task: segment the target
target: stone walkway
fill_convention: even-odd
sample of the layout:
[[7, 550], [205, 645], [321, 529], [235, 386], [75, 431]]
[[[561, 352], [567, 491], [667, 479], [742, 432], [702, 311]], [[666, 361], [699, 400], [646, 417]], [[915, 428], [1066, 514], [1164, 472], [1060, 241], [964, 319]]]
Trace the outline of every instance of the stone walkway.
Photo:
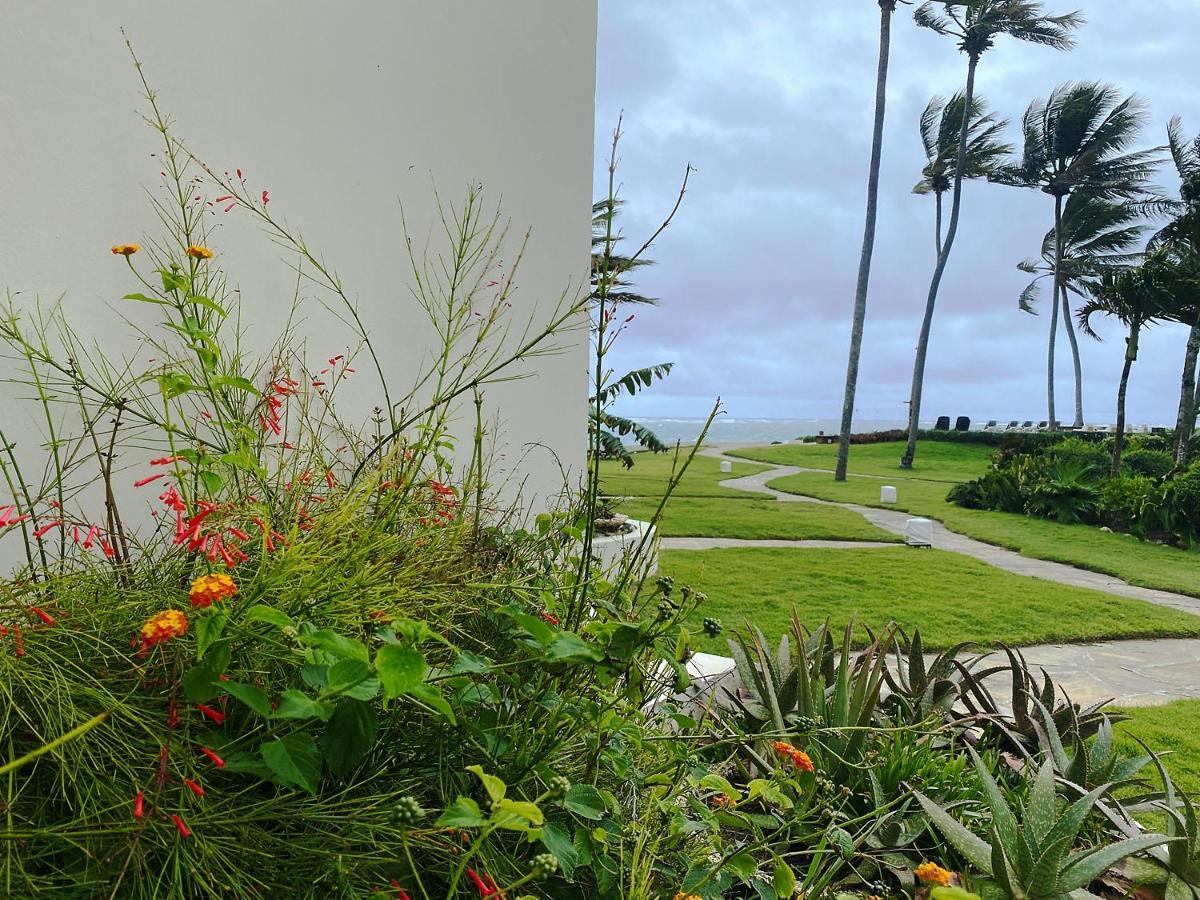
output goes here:
[[[1094, 644], [1045, 645], [1021, 648], [1026, 660], [1032, 667], [1044, 669], [1075, 701], [1084, 705], [1111, 699], [1124, 706], [1156, 705], [1180, 699], [1200, 698], [1200, 639], [1121, 640]], [[1117, 578], [1053, 562], [1025, 557], [1015, 552], [966, 537], [951, 531], [935, 520], [933, 542], [937, 548], [970, 556], [1006, 571], [1144, 601], [1200, 615], [1200, 598], [1139, 587]], [[781, 501], [836, 505], [856, 512], [880, 528], [902, 535], [910, 515], [901, 511], [830, 502], [779, 491], [767, 486], [769, 481], [805, 471], [826, 471], [787, 466], [772, 466], [765, 471], [719, 482], [724, 487], [769, 495]], [[730, 547], [829, 547], [849, 549], [898, 546], [880, 542], [814, 541], [762, 541], [714, 538], [665, 538], [660, 541], [663, 549], [697, 550]], [[746, 460], [723, 455], [724, 447], [700, 451], [705, 455], [738, 463]]]

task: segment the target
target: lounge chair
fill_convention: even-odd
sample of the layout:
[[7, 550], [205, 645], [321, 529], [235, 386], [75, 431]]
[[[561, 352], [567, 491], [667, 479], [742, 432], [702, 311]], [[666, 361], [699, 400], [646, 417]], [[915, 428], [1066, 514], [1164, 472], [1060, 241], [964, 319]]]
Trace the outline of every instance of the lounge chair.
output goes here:
[[1008, 424], [1004, 429], [1004, 431], [1011, 431], [1018, 430], [1019, 426], [1018, 420], [1011, 420]]
[[970, 431], [970, 418], [965, 416], [960, 416], [956, 418], [955, 427], [955, 431], [962, 432]]
[[998, 431], [998, 422], [995, 420], [989, 420], [984, 427], [982, 431], [989, 432]]
[[1049, 421], [1040, 421], [1037, 425], [1035, 430], [1039, 432], [1046, 431], [1049, 425]]
[[1033, 424], [1032, 420], [1026, 420], [1021, 424], [1020, 429], [1022, 431], [1033, 431]]
[[939, 416], [934, 426], [934, 430], [950, 430], [950, 420], [948, 416]]

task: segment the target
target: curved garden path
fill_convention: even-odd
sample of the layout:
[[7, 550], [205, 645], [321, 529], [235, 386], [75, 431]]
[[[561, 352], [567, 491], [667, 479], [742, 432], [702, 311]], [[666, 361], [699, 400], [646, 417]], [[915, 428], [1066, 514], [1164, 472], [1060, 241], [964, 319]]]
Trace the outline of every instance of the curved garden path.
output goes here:
[[[1159, 704], [1186, 698], [1200, 698], [1200, 639], [1151, 639], [1082, 644], [1043, 645], [1021, 649], [1030, 665], [1044, 669], [1077, 702], [1086, 704], [1114, 698], [1118, 704], [1131, 706]], [[1016, 552], [960, 535], [934, 520], [933, 543], [939, 549], [964, 554], [1009, 572], [1140, 600], [1200, 615], [1200, 598], [1134, 586], [1116, 577], [1053, 562], [1025, 557]], [[752, 462], [769, 467], [755, 474], [722, 480], [720, 486], [771, 496], [783, 502], [802, 502], [841, 506], [855, 512], [882, 529], [903, 535], [910, 513], [846, 503], [836, 503], [779, 491], [767, 485], [772, 480], [799, 473], [825, 470]], [[817, 547], [854, 549], [898, 546], [881, 542], [752, 540], [716, 538], [661, 538], [661, 549], [698, 550], [731, 547]], [[748, 460], [724, 455], [732, 446], [702, 449], [703, 455], [745, 464]]]

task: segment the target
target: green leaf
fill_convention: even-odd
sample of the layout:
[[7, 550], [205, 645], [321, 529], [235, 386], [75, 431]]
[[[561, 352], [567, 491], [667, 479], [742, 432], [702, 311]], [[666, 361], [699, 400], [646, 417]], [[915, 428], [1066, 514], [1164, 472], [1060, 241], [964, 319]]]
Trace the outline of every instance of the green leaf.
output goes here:
[[383, 688], [385, 701], [411, 692], [423, 683], [428, 670], [428, 666], [424, 657], [417, 649], [388, 644], [381, 647], [376, 655], [375, 663]]
[[[210, 298], [199, 295], [190, 295], [186, 298], [188, 303], [194, 304], [210, 310], [216, 313], [223, 318], [227, 316], [227, 311], [221, 306]], [[249, 389], [254, 392], [252, 384]]]
[[599, 820], [604, 816], [605, 808], [602, 797], [593, 786], [585, 784], [574, 784], [567, 792], [564, 799], [564, 805], [566, 809], [586, 819], [593, 820]]
[[169, 301], [162, 299], [148, 296], [142, 293], [132, 293], [123, 296], [121, 299], [132, 300], [159, 305], [171, 306], [175, 305]]
[[337, 704], [320, 740], [321, 751], [331, 771], [338, 776], [346, 777], [360, 764], [375, 744], [379, 729], [379, 720], [371, 705], [362, 701], [346, 698]]
[[209, 664], [202, 663], [192, 667], [184, 673], [181, 683], [187, 699], [193, 702], [207, 702], [215, 698], [220, 694], [221, 688], [217, 685], [216, 680], [219, 673], [215, 672]]
[[215, 611], [211, 611], [207, 614], [198, 617], [196, 623], [197, 645], [197, 655], [201, 660], [211, 645], [219, 639], [228, 621], [228, 615]]
[[451, 805], [446, 808], [435, 824], [441, 827], [466, 828], [474, 828], [481, 827], [487, 823], [487, 819], [483, 815], [478, 805], [473, 799], [466, 797], [458, 797]]
[[569, 834], [563, 826], [553, 823], [548, 823], [542, 828], [541, 841], [548, 851], [554, 855], [558, 861], [564, 875], [568, 880], [573, 878], [574, 871], [579, 862], [579, 855]]
[[261, 604], [256, 604], [248, 609], [245, 618], [245, 622], [262, 621], [280, 628], [289, 627], [295, 627], [295, 623], [288, 615], [277, 609]]
[[297, 690], [285, 690], [277, 707], [272, 714], [273, 719], [303, 719], [316, 718], [326, 722], [333, 713], [333, 707], [331, 703], [316, 700]]
[[315, 629], [311, 631], [301, 633], [301, 640], [308, 646], [328, 652], [338, 657], [364, 660], [369, 661], [369, 652], [367, 648], [362, 642], [348, 638], [328, 629]]
[[260, 751], [264, 761], [278, 781], [285, 786], [297, 787], [315, 795], [322, 766], [322, 755], [311, 735], [306, 732], [294, 732], [276, 740], [263, 744]]
[[532, 826], [541, 826], [544, 821], [543, 813], [537, 805], [531, 802], [514, 800], [510, 798], [504, 798], [495, 803], [491, 820], [498, 827], [509, 830], [526, 831]]
[[326, 678], [326, 691], [331, 694], [343, 693], [364, 700], [372, 700], [379, 691], [380, 681], [375, 676], [375, 670], [369, 663], [356, 659], [340, 659], [329, 667]]
[[578, 634], [571, 632], [562, 632], [555, 636], [550, 644], [546, 654], [548, 660], [561, 662], [576, 661], [598, 661], [603, 657], [598, 649], [593, 645], [586, 643]]
[[931, 900], [981, 900], [980, 896], [965, 890], [959, 887], [949, 886], [940, 886], [932, 888], [930, 895]]
[[188, 276], [184, 274], [163, 269], [165, 270], [159, 270], [164, 291], [169, 293], [175, 291], [187, 292], [190, 280]]
[[243, 703], [260, 716], [268, 719], [271, 715], [270, 705], [266, 695], [262, 690], [253, 685], [229, 681], [222, 684], [225, 691]]
[[472, 772], [479, 778], [493, 805], [505, 798], [507, 787], [504, 781], [500, 777], [485, 773], [481, 766], [476, 765], [466, 767], [466, 771]]
[[913, 792], [928, 816], [951, 844], [977, 869], [987, 875], [992, 875], [992, 858], [991, 847], [984, 841], [964, 827], [939, 806], [918, 791]]
[[751, 854], [742, 852], [728, 859], [725, 864], [725, 868], [731, 872], [743, 882], [748, 882], [758, 870], [757, 862]]
[[224, 484], [224, 479], [216, 473], [209, 470], [202, 470], [198, 472], [198, 476], [206, 491], [211, 495], [215, 495], [220, 491]]
[[773, 886], [776, 897], [790, 900], [795, 896], [797, 883], [795, 874], [787, 862], [777, 857], [775, 861], [773, 872]]
[[721, 776], [713, 773], [709, 773], [702, 778], [699, 783], [702, 788], [717, 791], [732, 800], [736, 800], [740, 798], [740, 793], [728, 780]]
[[1073, 854], [1060, 874], [1059, 889], [1065, 892], [1085, 887], [1118, 861], [1141, 851], [1166, 843], [1169, 839], [1161, 835], [1150, 835], [1124, 840], [1117, 843]]
[[424, 682], [408, 693], [410, 697], [421, 702], [437, 711], [453, 726], [457, 723], [456, 717], [452, 708], [444, 698], [438, 686]]

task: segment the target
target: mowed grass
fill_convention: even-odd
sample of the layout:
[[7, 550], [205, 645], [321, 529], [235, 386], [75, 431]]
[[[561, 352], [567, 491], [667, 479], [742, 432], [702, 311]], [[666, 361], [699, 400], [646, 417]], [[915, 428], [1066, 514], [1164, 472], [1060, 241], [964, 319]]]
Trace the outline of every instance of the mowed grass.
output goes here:
[[[601, 488], [604, 494], [615, 497], [640, 497], [659, 498], [666, 491], [676, 460], [674, 452], [663, 454], [641, 452], [632, 455], [636, 464], [630, 469], [624, 468], [619, 462], [612, 460], [601, 461]], [[712, 457], [696, 456], [673, 494], [677, 497], [719, 497], [749, 499], [760, 499], [761, 495], [718, 486], [720, 481], [753, 474], [765, 470], [767, 466], [744, 463], [734, 463], [732, 473], [721, 473], [720, 461]], [[688, 451], [681, 449], [678, 463], [682, 464]]]
[[[1200, 800], [1200, 700], [1183, 700], [1156, 707], [1144, 707], [1120, 710], [1131, 718], [1115, 726], [1119, 747], [1129, 754], [1140, 754], [1145, 751], [1132, 738], [1138, 737], [1156, 752], [1163, 754], [1163, 761], [1175, 785]], [[1144, 773], [1156, 786], [1160, 780], [1150, 766]]]
[[[899, 463], [905, 447], [900, 441], [874, 444], [853, 445], [850, 450], [849, 471], [855, 474], [902, 477], [947, 482], [960, 482], [975, 479], [987, 471], [994, 448], [983, 445], [945, 442], [920, 442], [912, 470], [901, 469]], [[837, 456], [837, 444], [792, 444], [739, 449], [728, 455], [781, 465], [834, 470]]]
[[[877, 629], [894, 620], [910, 632], [919, 626], [926, 645], [941, 648], [964, 640], [990, 646], [997, 642], [1018, 645], [1143, 637], [1200, 636], [1200, 617], [1138, 601], [1013, 574], [956, 553], [901, 548], [811, 549], [740, 548], [705, 551], [664, 551], [659, 568], [679, 585], [688, 584], [706, 593], [709, 599], [696, 614], [696, 628], [703, 617], [716, 617], [728, 628], [739, 628], [751, 621], [774, 641], [788, 629], [793, 607], [806, 624], [816, 625], [828, 618], [837, 626], [852, 620]], [[724, 638], [701, 640], [704, 650], [727, 653]]]
[[[672, 496], [665, 508], [659, 531], [662, 536], [792, 540], [826, 540], [899, 542], [902, 538], [868, 523], [860, 514], [836, 506], [799, 502], [782, 502], [772, 499], [736, 499], [681, 496]], [[633, 518], [649, 519], [657, 509], [657, 501], [649, 499], [621, 501], [618, 511]]]
[[1094, 526], [1065, 525], [1047, 520], [996, 511], [966, 509], [945, 501], [950, 484], [914, 479], [886, 479], [850, 476], [846, 482], [836, 482], [825, 473], [801, 473], [772, 480], [770, 486], [779, 490], [822, 499], [880, 507], [880, 485], [895, 485], [899, 496], [893, 508], [942, 521], [949, 529], [985, 542], [1011, 549], [1029, 557], [1059, 562], [1112, 575], [1139, 586], [1200, 597], [1200, 553], [1139, 541], [1130, 535], [1105, 532]]

